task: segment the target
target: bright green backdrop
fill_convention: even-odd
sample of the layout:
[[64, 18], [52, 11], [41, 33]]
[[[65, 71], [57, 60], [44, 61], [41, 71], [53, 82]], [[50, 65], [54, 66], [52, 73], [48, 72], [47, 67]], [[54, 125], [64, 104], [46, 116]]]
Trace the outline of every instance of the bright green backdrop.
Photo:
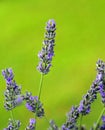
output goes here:
[[[57, 31], [55, 51], [55, 56], [53, 60], [53, 66], [50, 72], [44, 79], [43, 90], [42, 94], [41, 99], [43, 103], [48, 119], [54, 119], [59, 126], [64, 122], [66, 118], [66, 114], [69, 110], [72, 105], [78, 104], [82, 97], [82, 95], [86, 93], [95, 77], [96, 73], [95, 68], [95, 64], [99, 57], [105, 61], [105, 0], [46, 0], [0, 0], [0, 71], [5, 68], [12, 67], [15, 74], [16, 83], [22, 86], [22, 92], [28, 91], [32, 91], [34, 95], [37, 95], [38, 87], [39, 85], [40, 75], [36, 69], [38, 62], [37, 54], [41, 47], [44, 35], [45, 28], [45, 24], [47, 20], [51, 18], [55, 19], [57, 26]], [[4, 98], [3, 94], [5, 89], [5, 82], [2, 76], [0, 74], [0, 130], [7, 126], [8, 120], [10, 113], [5, 110], [3, 106], [3, 102]], [[102, 105], [99, 100], [93, 104], [92, 109], [91, 115], [84, 117], [83, 122], [85, 122], [88, 129], [98, 117], [99, 114], [102, 108]], [[16, 119], [20, 119], [22, 123], [21, 130], [23, 130], [28, 122], [29, 118], [34, 116], [23, 106], [16, 108], [14, 114]], [[44, 118], [39, 120], [37, 126], [37, 130], [47, 130], [48, 124]]]

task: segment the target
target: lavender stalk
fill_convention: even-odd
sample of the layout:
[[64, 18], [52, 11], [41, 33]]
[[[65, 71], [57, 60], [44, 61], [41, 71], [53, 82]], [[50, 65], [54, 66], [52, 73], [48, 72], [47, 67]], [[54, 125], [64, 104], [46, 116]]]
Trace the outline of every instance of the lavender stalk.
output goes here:
[[40, 99], [42, 87], [43, 79], [43, 77], [46, 73], [47, 75], [50, 70], [51, 64], [52, 59], [54, 55], [54, 49], [55, 43], [54, 45], [55, 39], [54, 41], [55, 35], [56, 25], [54, 20], [50, 20], [47, 22], [45, 36], [44, 38], [42, 50], [39, 52], [38, 56], [40, 60], [39, 64], [37, 68], [41, 74], [40, 86], [39, 87], [38, 98]]
[[39, 52], [38, 56], [40, 60], [39, 64], [37, 68], [41, 74], [41, 76], [38, 95], [38, 100], [40, 100], [42, 88], [43, 81], [44, 75], [48, 74], [49, 70], [50, 72], [50, 67], [52, 66], [51, 61], [52, 63], [52, 59], [54, 55], [54, 48], [55, 44], [53, 43], [55, 43], [55, 39], [53, 38], [55, 38], [55, 34], [56, 26], [55, 21], [51, 19], [51, 20], [48, 21], [45, 30], [46, 28], [45, 36], [44, 38], [42, 50]]
[[105, 64], [102, 60], [98, 60], [97, 65], [97, 70], [99, 74], [99, 76], [101, 80], [101, 81], [98, 85], [100, 94], [102, 99], [102, 102], [104, 106], [103, 110], [102, 110], [100, 115], [95, 125], [94, 130], [97, 130], [97, 128], [100, 122], [102, 116], [105, 111]]
[[10, 68], [2, 71], [2, 75], [3, 75], [6, 81], [6, 89], [4, 94], [5, 96], [5, 101], [4, 106], [7, 111], [10, 111], [11, 115], [11, 119], [9, 120], [9, 124], [7, 128], [5, 128], [5, 130], [9, 130], [11, 127], [11, 130], [16, 129], [14, 130], [18, 130], [20, 127], [20, 123], [21, 125], [20, 121], [14, 119], [13, 113], [13, 109], [17, 106], [21, 104], [23, 100], [23, 98], [21, 94], [21, 87], [19, 87], [16, 83], [14, 79], [14, 75], [12, 69]]

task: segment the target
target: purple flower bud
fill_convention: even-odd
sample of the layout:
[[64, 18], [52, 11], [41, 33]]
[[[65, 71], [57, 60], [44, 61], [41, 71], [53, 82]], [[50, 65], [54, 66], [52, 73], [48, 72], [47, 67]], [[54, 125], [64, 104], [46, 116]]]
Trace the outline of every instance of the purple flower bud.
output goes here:
[[38, 96], [32, 96], [32, 94], [27, 92], [26, 93], [25, 97], [24, 95], [24, 100], [26, 100], [26, 108], [30, 111], [31, 111], [36, 114], [37, 117], [43, 117], [44, 115], [44, 111], [42, 103], [38, 100]]
[[26, 103], [26, 108], [30, 111], [34, 111], [33, 107], [28, 103]]
[[18, 96], [15, 101], [17, 105], [20, 105], [23, 101], [23, 97], [22, 96]]
[[36, 123], [35, 119], [31, 118], [29, 122], [29, 124], [26, 128], [25, 130], [35, 130], [35, 123]]
[[36, 124], [34, 123], [36, 122], [35, 119], [31, 118], [30, 121], [30, 125]]
[[55, 21], [52, 19], [50, 19], [47, 23], [46, 30], [49, 31], [55, 31], [56, 30], [55, 26], [56, 27]]
[[4, 77], [7, 83], [11, 82], [13, 80], [14, 76], [11, 68], [4, 70], [2, 70], [2, 74]]

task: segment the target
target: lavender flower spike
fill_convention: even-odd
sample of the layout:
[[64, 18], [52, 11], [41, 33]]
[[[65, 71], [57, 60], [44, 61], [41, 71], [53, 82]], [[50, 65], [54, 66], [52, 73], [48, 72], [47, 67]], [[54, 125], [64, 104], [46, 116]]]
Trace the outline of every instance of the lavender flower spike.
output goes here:
[[23, 99], [23, 97], [21, 95], [21, 87], [17, 85], [14, 79], [14, 75], [12, 69], [10, 68], [8, 69], [6, 69], [2, 71], [2, 75], [3, 75], [6, 81], [6, 89], [4, 94], [5, 96], [5, 102], [4, 106], [7, 110], [11, 110], [17, 106], [18, 105], [22, 103]]
[[79, 116], [78, 106], [77, 108], [77, 106], [73, 106], [70, 112], [68, 113], [67, 118], [68, 118], [65, 124], [63, 124], [61, 129], [64, 130], [78, 130], [78, 127], [76, 125], [77, 120]]
[[29, 124], [25, 130], [35, 130], [35, 123], [36, 123], [35, 119], [32, 119], [31, 117]]
[[14, 120], [14, 121], [10, 119], [9, 122], [8, 127], [3, 129], [6, 130], [19, 130], [19, 129], [21, 125], [20, 121], [18, 120]]
[[39, 64], [37, 68], [42, 74], [47, 74], [49, 72], [50, 68], [52, 65], [51, 64], [52, 58], [54, 55], [54, 46], [55, 44], [54, 45], [55, 41], [54, 37], [55, 39], [55, 34], [56, 26], [55, 21], [51, 19], [51, 20], [48, 21], [46, 27], [46, 31], [44, 39], [43, 44], [42, 50], [39, 52], [38, 56], [40, 60]]
[[105, 107], [105, 62], [101, 61], [103, 60], [98, 60], [97, 65], [97, 70], [99, 74], [99, 79], [100, 77], [101, 81], [98, 86], [99, 86], [99, 91], [102, 99], [102, 103], [103, 103]]
[[104, 86], [105, 81], [104, 80], [105, 74], [104, 70], [105, 72], [105, 63], [103, 61], [99, 60], [98, 61], [96, 64], [97, 68], [97, 74], [96, 78], [93, 82], [90, 88], [90, 90], [88, 90], [87, 94], [83, 96], [83, 100], [81, 101], [79, 106], [78, 108], [79, 112], [83, 115], [85, 115], [89, 113], [91, 108], [91, 105], [97, 97], [97, 92], [98, 94], [99, 90], [102, 98], [102, 102], [105, 103], [105, 84]]

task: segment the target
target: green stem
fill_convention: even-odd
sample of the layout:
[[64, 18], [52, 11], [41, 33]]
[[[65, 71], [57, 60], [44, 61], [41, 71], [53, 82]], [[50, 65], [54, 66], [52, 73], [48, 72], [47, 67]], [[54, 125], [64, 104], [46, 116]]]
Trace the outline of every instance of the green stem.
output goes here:
[[102, 116], [105, 111], [105, 107], [104, 107], [100, 114], [98, 119], [94, 128], [94, 130], [97, 130], [97, 128], [100, 122]]
[[[44, 76], [41, 72], [41, 75], [39, 87], [38, 96], [38, 100], [40, 100], [42, 88], [43, 80], [43, 76]], [[37, 120], [37, 116], [35, 114], [35, 120]], [[36, 128], [36, 122], [35, 124], [35, 130]], [[36, 105], [36, 107], [37, 107], [37, 106]], [[36, 109], [36, 111], [37, 111], [37, 110]]]
[[11, 110], [10, 113], [11, 114], [11, 118], [14, 124], [15, 124], [13, 112], [13, 110]]
[[40, 101], [41, 92], [42, 90], [43, 78], [44, 75], [42, 73], [41, 76], [39, 87], [38, 98]]
[[81, 127], [83, 115], [81, 113], [80, 120], [80, 125], [79, 126], [80, 130], [81, 130]]
[[50, 126], [50, 123], [47, 117], [44, 115], [45, 119]]
[[[35, 122], [37, 120], [37, 116], [35, 114]], [[35, 124], [35, 130], [36, 130], [36, 125], [37, 121]]]

